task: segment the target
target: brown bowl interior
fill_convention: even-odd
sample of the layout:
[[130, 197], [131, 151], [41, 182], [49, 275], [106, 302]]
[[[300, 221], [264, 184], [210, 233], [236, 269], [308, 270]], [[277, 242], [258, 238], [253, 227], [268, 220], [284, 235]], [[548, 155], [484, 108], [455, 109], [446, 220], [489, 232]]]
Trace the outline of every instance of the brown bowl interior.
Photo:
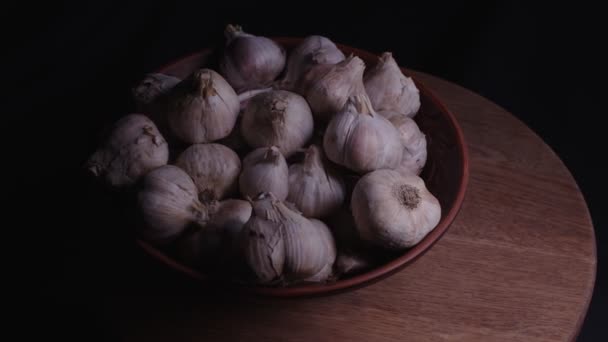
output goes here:
[[[413, 261], [425, 252], [445, 233], [457, 214], [463, 201], [468, 179], [468, 156], [462, 132], [454, 116], [431, 91], [405, 69], [402, 69], [405, 74], [413, 78], [420, 91], [421, 107], [415, 119], [427, 139], [428, 161], [421, 175], [430, 191], [438, 198], [442, 208], [442, 216], [438, 225], [420, 243], [389, 261], [367, 272], [326, 284], [285, 287], [239, 287], [239, 289], [258, 294], [282, 297], [328, 294], [343, 290], [356, 288], [372, 283], [392, 274]], [[169, 64], [156, 71], [183, 78], [199, 68], [208, 66], [214, 53], [213, 49], [206, 49]], [[138, 244], [150, 255], [167, 265], [198, 280], [207, 281], [212, 280], [196, 270], [181, 264], [163, 252], [139, 239]], [[378, 57], [371, 53], [344, 45], [337, 45], [347, 55], [352, 53], [358, 56], [369, 66], [375, 64]], [[275, 38], [276, 41], [288, 50], [294, 47], [300, 42], [301, 38]]]

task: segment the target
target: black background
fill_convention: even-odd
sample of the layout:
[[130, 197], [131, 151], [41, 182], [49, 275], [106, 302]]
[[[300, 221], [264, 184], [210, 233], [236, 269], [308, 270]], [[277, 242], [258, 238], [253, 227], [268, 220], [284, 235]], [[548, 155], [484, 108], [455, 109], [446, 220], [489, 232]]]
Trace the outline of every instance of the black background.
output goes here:
[[[422, 2], [348, 4], [329, 9], [327, 4], [284, 3], [266, 8], [251, 3], [221, 7], [200, 2], [173, 2], [162, 5], [149, 2], [102, 2], [83, 3], [25, 4], [3, 9], [4, 83], [4, 114], [3, 137], [7, 142], [4, 163], [14, 176], [8, 179], [10, 198], [19, 205], [16, 224], [7, 224], [5, 230], [20, 232], [17, 242], [4, 242], [18, 251], [7, 260], [18, 268], [17, 287], [28, 294], [16, 296], [18, 307], [12, 316], [26, 323], [20, 333], [79, 340], [121, 340], [110, 312], [104, 308], [104, 297], [111, 293], [131, 295], [139, 291], [192, 291], [187, 282], [177, 277], [159, 285], [158, 271], [130, 245], [129, 235], [114, 220], [103, 215], [90, 219], [98, 205], [109, 205], [113, 194], [93, 192], [100, 190], [81, 173], [80, 166], [96, 145], [100, 130], [132, 109], [129, 89], [142, 75], [178, 57], [221, 42], [224, 25], [236, 22], [254, 34], [274, 36], [325, 35], [338, 42], [375, 52], [392, 51], [399, 64], [453, 81], [494, 101], [527, 123], [559, 154], [576, 179], [587, 200], [594, 222], [598, 244], [598, 271], [595, 293], [579, 341], [608, 341], [608, 334], [602, 325], [607, 309], [606, 248], [608, 241], [604, 201], [606, 148], [604, 123], [606, 88], [601, 47], [607, 39], [600, 9], [579, 2], [562, 5], [541, 6], [515, 2]], [[119, 213], [120, 203], [112, 204]]]

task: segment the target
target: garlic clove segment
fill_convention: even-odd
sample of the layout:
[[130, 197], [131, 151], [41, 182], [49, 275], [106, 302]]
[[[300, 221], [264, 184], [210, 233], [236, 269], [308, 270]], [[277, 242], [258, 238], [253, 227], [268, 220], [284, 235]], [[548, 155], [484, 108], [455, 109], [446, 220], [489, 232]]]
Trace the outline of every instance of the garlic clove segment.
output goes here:
[[420, 242], [426, 235], [434, 229], [441, 219], [441, 209], [439, 201], [428, 191], [423, 180], [419, 176], [405, 174], [395, 170], [384, 169], [371, 172], [361, 178], [353, 191], [351, 201], [351, 208], [357, 229], [361, 238], [377, 246], [390, 250], [400, 250], [414, 246]]
[[419, 175], [423, 169], [427, 159], [427, 147], [426, 136], [422, 133], [414, 120], [402, 114], [392, 115], [389, 120], [399, 131], [404, 148], [403, 151], [402, 160], [399, 166], [399, 170], [414, 175]]
[[332, 213], [340, 207], [344, 201], [346, 192], [344, 183], [337, 173], [329, 166], [323, 155], [322, 149], [316, 145], [312, 145], [305, 151], [305, 157], [302, 163], [292, 164], [289, 168], [289, 190], [287, 201], [293, 203], [304, 216], [318, 218], [324, 217]]
[[328, 280], [332, 274], [333, 268], [337, 254], [336, 244], [329, 228], [322, 221], [315, 219], [310, 219], [310, 226], [306, 225], [301, 226], [309, 229], [299, 229], [291, 234], [287, 234], [286, 245], [286, 255], [287, 267], [289, 272], [286, 279], [293, 282], [322, 282]]
[[324, 151], [329, 159], [335, 163], [339, 164], [359, 173], [364, 173], [383, 168], [392, 169], [398, 167], [402, 159], [403, 147], [398, 130], [386, 119], [374, 111], [368, 97], [364, 94], [351, 97], [343, 109], [331, 119], [326, 130], [323, 140]]
[[164, 105], [169, 126], [175, 136], [184, 142], [192, 144], [212, 142], [228, 136], [235, 126], [240, 107], [238, 96], [233, 89], [220, 74], [210, 69], [200, 69], [178, 84], [167, 93]]
[[243, 160], [242, 171], [239, 177], [239, 186], [241, 194], [245, 197], [256, 198], [260, 193], [267, 192], [271, 192], [277, 199], [284, 200], [288, 194], [288, 168], [286, 160], [277, 147], [272, 146], [270, 147], [264, 147], [256, 149], [249, 153]]
[[145, 240], [154, 244], [163, 244], [171, 241], [178, 236], [192, 223], [204, 226], [208, 223], [210, 208], [202, 204], [198, 199], [196, 186], [188, 174], [178, 167], [171, 165], [166, 165], [149, 172], [143, 179], [143, 185], [137, 196], [137, 204], [145, 225], [137, 232]]
[[277, 146], [285, 157], [289, 157], [298, 149], [304, 146], [307, 141], [312, 137], [314, 125], [310, 107], [303, 97], [295, 93], [282, 90], [277, 90], [258, 94], [252, 98], [243, 113], [240, 127], [242, 136], [249, 145], [255, 147]]
[[139, 178], [151, 170], [164, 165], [168, 162], [169, 154], [168, 144], [158, 130], [156, 125], [146, 116], [139, 114], [129, 114], [116, 122], [113, 126], [109, 135], [101, 146], [88, 160], [85, 166], [94, 176], [101, 177], [109, 184], [113, 186], [126, 186], [134, 184]]
[[308, 73], [315, 77], [306, 76], [307, 85], [301, 85], [305, 90], [305, 97], [309, 104], [316, 119], [327, 121], [337, 112], [343, 108], [349, 97], [364, 93], [363, 77], [365, 66], [363, 60], [356, 56], [350, 55], [343, 61], [329, 67], [323, 64], [318, 65], [312, 68]]
[[240, 26], [228, 25], [225, 30], [226, 45], [220, 58], [219, 69], [221, 73], [235, 90], [239, 93], [249, 90], [268, 87], [277, 78], [284, 68], [286, 59], [286, 54], [284, 49], [274, 41], [268, 38], [254, 35], [244, 32]]
[[223, 145], [214, 143], [207, 144], [193, 144], [181, 153], [176, 160], [175, 165], [183, 169], [194, 181], [198, 189], [199, 197], [202, 201], [217, 200], [222, 199], [236, 191], [241, 167], [241, 162], [237, 154], [229, 148]]
[[245, 226], [242, 236], [244, 240], [245, 259], [255, 275], [257, 282], [265, 284], [283, 281], [287, 283], [310, 282], [321, 282], [327, 280], [332, 272], [332, 267], [336, 257], [335, 243], [330, 231], [323, 222], [316, 220], [310, 220], [293, 210], [269, 193], [262, 193], [253, 202], [253, 213], [251, 219]]
[[420, 98], [419, 91], [411, 78], [404, 75], [390, 52], [384, 52], [379, 59], [378, 63], [366, 71], [364, 77], [364, 83], [366, 91], [370, 98], [374, 108], [379, 111], [392, 111], [404, 114], [409, 117], [415, 116], [420, 108]]
[[301, 77], [307, 73], [313, 66], [320, 64], [336, 64], [344, 60], [345, 56], [341, 50], [329, 39], [323, 36], [317, 35], [313, 35], [307, 37], [296, 47], [290, 52], [287, 61], [286, 72], [284, 77], [280, 82], [280, 88], [289, 90], [295, 88]]

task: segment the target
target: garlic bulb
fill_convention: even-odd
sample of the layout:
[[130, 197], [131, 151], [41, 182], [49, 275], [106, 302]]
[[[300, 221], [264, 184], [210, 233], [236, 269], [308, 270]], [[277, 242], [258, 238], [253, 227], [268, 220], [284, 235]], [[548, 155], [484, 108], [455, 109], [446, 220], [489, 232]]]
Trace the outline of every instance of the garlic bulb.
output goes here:
[[258, 283], [267, 284], [283, 281], [288, 283], [307, 282], [323, 282], [331, 275], [332, 267], [336, 257], [336, 248], [330, 231], [324, 223], [315, 219], [310, 220], [288, 207], [269, 193], [263, 193], [253, 201], [253, 213], [242, 232], [245, 259], [254, 274]]
[[385, 52], [381, 56], [377, 64], [365, 72], [364, 79], [364, 83], [366, 91], [370, 98], [374, 109], [378, 111], [392, 111], [404, 114], [409, 117], [415, 116], [420, 107], [420, 100], [419, 91], [412, 79], [404, 75], [390, 52]]
[[[365, 66], [364, 62], [357, 56], [351, 55], [343, 61], [329, 67], [326, 65], [318, 65], [312, 68], [308, 73], [315, 74], [314, 78], [305, 80], [310, 85], [304, 85], [305, 91], [305, 97], [309, 104], [315, 117], [324, 120], [328, 120], [337, 112], [342, 110], [349, 97], [355, 95], [363, 94], [365, 91], [363, 83], [363, 77]], [[318, 70], [322, 70], [322, 73], [317, 74]]]
[[317, 35], [307, 36], [296, 48], [291, 51], [288, 57], [286, 71], [284, 78], [280, 82], [281, 89], [294, 89], [300, 78], [308, 72], [314, 65], [321, 64], [335, 64], [344, 60], [345, 56], [329, 38]]
[[423, 180], [419, 176], [403, 174], [397, 171], [384, 169], [372, 172], [362, 177], [355, 187], [351, 200], [351, 207], [357, 229], [361, 238], [366, 241], [386, 249], [397, 250], [412, 247], [421, 241], [439, 223], [441, 216], [441, 208], [439, 202], [427, 189]]
[[301, 147], [311, 138], [313, 131], [313, 118], [309, 105], [303, 97], [295, 93], [282, 90], [261, 93], [252, 98], [243, 113], [240, 127], [242, 136], [249, 145], [254, 147], [277, 146], [284, 156], [288, 157]]
[[277, 199], [284, 200], [288, 194], [288, 168], [286, 160], [277, 147], [271, 146], [256, 149], [249, 153], [243, 160], [242, 171], [239, 177], [239, 187], [242, 195], [245, 197], [256, 198], [261, 192], [272, 192]]
[[130, 114], [115, 122], [109, 135], [100, 148], [88, 159], [86, 166], [93, 175], [104, 178], [106, 182], [113, 186], [125, 186], [133, 184], [143, 175], [153, 169], [166, 164], [169, 157], [168, 144], [158, 130], [156, 125], [146, 116], [139, 114]]
[[247, 201], [235, 199], [229, 199], [219, 202], [213, 203], [208, 222], [205, 227], [199, 227], [182, 238], [178, 243], [178, 252], [181, 260], [191, 266], [206, 268], [213, 266], [219, 266], [235, 256], [236, 250], [236, 243], [239, 235], [244, 226], [251, 216], [252, 208], [251, 204]]
[[146, 75], [132, 90], [133, 96], [138, 108], [146, 110], [159, 96], [164, 94], [171, 89], [181, 81], [179, 78], [159, 73], [152, 73]]
[[422, 171], [427, 159], [427, 148], [426, 137], [420, 130], [418, 126], [414, 120], [401, 114], [397, 115], [393, 115], [389, 120], [399, 131], [401, 136], [401, 140], [404, 146], [402, 158], [399, 168], [401, 171], [415, 175], [419, 175]]
[[289, 167], [289, 190], [287, 201], [291, 202], [307, 217], [324, 217], [336, 210], [344, 202], [345, 194], [344, 184], [337, 174], [329, 168], [323, 157], [321, 149], [315, 145], [311, 145], [306, 151], [303, 163], [293, 164]]
[[203, 143], [215, 141], [228, 136], [234, 127], [240, 108], [238, 97], [232, 88], [221, 75], [210, 69], [200, 69], [178, 84], [167, 93], [166, 104], [166, 113], [169, 125], [176, 137], [187, 143]]
[[169, 242], [178, 236], [192, 223], [204, 227], [208, 223], [210, 211], [215, 210], [201, 203], [198, 199], [196, 186], [188, 174], [178, 167], [171, 165], [166, 165], [149, 172], [143, 179], [143, 185], [141, 190], [138, 194], [138, 206], [145, 224], [139, 233], [143, 239], [156, 244]]
[[183, 169], [194, 180], [199, 192], [199, 197], [203, 200], [219, 200], [236, 191], [237, 187], [238, 177], [240, 173], [241, 163], [237, 154], [226, 146], [219, 144], [212, 143], [208, 144], [195, 144], [190, 146], [179, 155], [176, 160], [175, 165]]
[[342, 111], [335, 115], [328, 125], [324, 137], [323, 144], [325, 152], [329, 159], [356, 172], [363, 173], [384, 168], [394, 169], [401, 163], [403, 146], [398, 130], [387, 120], [374, 111], [367, 96], [359, 95], [351, 98]]
[[226, 40], [226, 45], [219, 64], [220, 72], [238, 93], [248, 90], [269, 87], [282, 71], [285, 65], [286, 56], [284, 49], [272, 40], [265, 37], [257, 36], [244, 32], [240, 26], [227, 25], [225, 32]]

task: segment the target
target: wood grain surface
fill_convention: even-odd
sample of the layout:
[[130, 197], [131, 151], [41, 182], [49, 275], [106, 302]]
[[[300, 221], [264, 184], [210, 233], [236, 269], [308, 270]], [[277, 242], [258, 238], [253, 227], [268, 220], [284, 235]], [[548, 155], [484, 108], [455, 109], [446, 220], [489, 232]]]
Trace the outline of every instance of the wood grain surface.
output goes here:
[[120, 323], [116, 328], [125, 341], [487, 341], [567, 341], [575, 339], [589, 304], [595, 279], [596, 259], [594, 232], [585, 202], [573, 178], [560, 160], [544, 142], [521, 122], [493, 103], [461, 87], [422, 73], [414, 74], [437, 94], [457, 117], [464, 131], [470, 154], [470, 182], [462, 209], [448, 232], [421, 258], [393, 276], [366, 287], [331, 296], [293, 299], [274, 299], [231, 294], [220, 289], [180, 292], [172, 288], [144, 291], [137, 295], [113, 295], [107, 297], [106, 308]]

